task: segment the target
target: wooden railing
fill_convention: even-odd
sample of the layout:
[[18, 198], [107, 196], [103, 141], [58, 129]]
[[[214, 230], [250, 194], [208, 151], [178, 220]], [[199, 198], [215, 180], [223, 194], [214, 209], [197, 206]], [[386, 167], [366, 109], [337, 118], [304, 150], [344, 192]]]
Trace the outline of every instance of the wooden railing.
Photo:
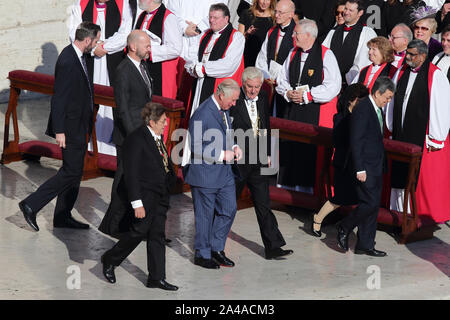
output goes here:
[[[5, 164], [23, 159], [30, 155], [37, 157], [46, 156], [61, 159], [62, 157], [60, 148], [55, 144], [38, 141], [33, 141], [20, 143], [20, 136], [17, 117], [18, 99], [22, 89], [50, 95], [54, 94], [53, 93], [54, 76], [23, 70], [16, 70], [10, 72], [8, 77], [10, 81], [10, 95], [8, 108], [5, 114], [3, 152], [1, 158], [1, 163]], [[83, 179], [87, 179], [104, 175], [106, 170], [115, 170], [115, 157], [101, 154], [98, 153], [95, 129], [95, 125], [93, 125], [92, 142], [93, 152], [86, 152]], [[169, 138], [173, 131], [179, 127], [182, 111], [184, 111], [184, 106], [183, 102], [154, 95], [152, 101], [161, 103], [165, 106], [169, 120]], [[95, 85], [94, 92], [95, 120], [99, 105], [109, 106], [115, 108], [115, 104], [113, 88], [108, 86]], [[10, 128], [10, 120], [12, 116], [13, 140], [9, 140]], [[168, 138], [166, 145], [169, 151], [173, 146]]]

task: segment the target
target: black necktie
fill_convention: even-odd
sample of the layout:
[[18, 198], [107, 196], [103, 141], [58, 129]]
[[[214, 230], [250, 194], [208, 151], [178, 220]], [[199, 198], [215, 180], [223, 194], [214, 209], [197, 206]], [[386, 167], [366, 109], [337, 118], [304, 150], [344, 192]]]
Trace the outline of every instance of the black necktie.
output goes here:
[[[92, 92], [90, 78], [88, 74], [86, 60], [84, 55], [82, 55], [81, 58], [81, 60], [84, 72], [85, 72], [86, 77], [88, 81], [89, 86], [89, 90], [92, 98]], [[91, 105], [91, 109], [93, 109], [93, 105]]]
[[147, 73], [146, 69], [144, 65], [144, 62], [141, 61], [140, 65], [140, 69], [143, 79], [147, 86], [149, 91], [150, 94], [151, 92], [152, 87], [150, 79]]

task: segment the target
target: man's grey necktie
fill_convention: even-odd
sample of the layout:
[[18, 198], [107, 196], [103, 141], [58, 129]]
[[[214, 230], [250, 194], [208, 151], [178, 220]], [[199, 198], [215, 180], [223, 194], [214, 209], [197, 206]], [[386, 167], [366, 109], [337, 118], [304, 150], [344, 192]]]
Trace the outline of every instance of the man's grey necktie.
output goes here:
[[146, 69], [144, 65], [144, 62], [141, 61], [140, 65], [140, 69], [143, 79], [147, 86], [149, 91], [150, 96], [151, 94], [152, 87], [150, 79], [147, 73]]

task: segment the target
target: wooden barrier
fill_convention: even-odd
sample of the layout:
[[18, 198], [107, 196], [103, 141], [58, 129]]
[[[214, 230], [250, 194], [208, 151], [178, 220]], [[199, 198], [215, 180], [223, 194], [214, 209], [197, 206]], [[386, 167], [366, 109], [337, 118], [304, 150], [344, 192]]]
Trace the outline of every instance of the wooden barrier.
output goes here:
[[[1, 163], [6, 164], [14, 161], [18, 161], [31, 156], [37, 158], [44, 156], [62, 160], [61, 150], [56, 144], [39, 141], [29, 141], [21, 144], [17, 116], [18, 98], [22, 90], [27, 90], [52, 95], [53, 93], [54, 76], [23, 70], [16, 70], [10, 72], [8, 77], [10, 81], [10, 95], [8, 107], [5, 116], [3, 152], [1, 158]], [[95, 126], [94, 124], [92, 133], [93, 151], [86, 152], [83, 179], [89, 179], [94, 177], [103, 176], [108, 171], [116, 171], [116, 157], [98, 153], [96, 139]], [[163, 104], [167, 110], [167, 115], [169, 119], [169, 136], [180, 126], [181, 114], [184, 110], [184, 106], [183, 102], [154, 95], [152, 101]], [[95, 84], [94, 89], [94, 120], [95, 118], [100, 104], [115, 108], [114, 92], [112, 87]], [[14, 139], [10, 141], [9, 139], [10, 121], [12, 116]], [[169, 139], [166, 145], [170, 153], [173, 146]]]

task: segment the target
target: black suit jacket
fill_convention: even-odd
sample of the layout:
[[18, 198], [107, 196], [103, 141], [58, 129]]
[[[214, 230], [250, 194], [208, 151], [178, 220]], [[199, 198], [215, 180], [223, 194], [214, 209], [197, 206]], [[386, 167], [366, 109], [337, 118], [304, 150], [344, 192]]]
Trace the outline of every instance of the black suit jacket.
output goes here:
[[[254, 139], [251, 121], [245, 102], [245, 95], [241, 89], [240, 96], [235, 105], [230, 110], [230, 115], [233, 119], [232, 126], [236, 134], [236, 130], [241, 129], [245, 132], [249, 131], [250, 135], [246, 136], [245, 141], [245, 145], [242, 145], [243, 141], [239, 141], [235, 136], [235, 143], [237, 143], [244, 152], [245, 160], [245, 164], [250, 164], [249, 159], [256, 159], [258, 164], [267, 164], [267, 158], [263, 159], [259, 159], [259, 140]], [[271, 148], [271, 144], [270, 121], [268, 97], [265, 91], [261, 90], [258, 96], [257, 107], [259, 119], [259, 126], [261, 135], [263, 139], [266, 139], [266, 144], [267, 156], [270, 156]], [[257, 158], [253, 153], [253, 157], [250, 157], [250, 152], [256, 152]], [[251, 148], [249, 144], [253, 144], [258, 147]], [[267, 136], [263, 136], [265, 132]]]
[[383, 172], [385, 161], [385, 152], [383, 142], [383, 137], [377, 115], [373, 105], [368, 96], [358, 103], [353, 110], [351, 122], [351, 134], [350, 138], [352, 157], [355, 173], [361, 171], [366, 171], [366, 175], [381, 176]]
[[333, 148], [334, 146], [333, 164], [334, 166], [343, 170], [349, 168], [351, 162], [350, 155], [351, 157], [350, 138], [350, 134], [351, 112], [341, 113], [336, 113], [333, 117]]
[[72, 45], [69, 45], [63, 49], [56, 62], [55, 71], [54, 93], [51, 99], [51, 110], [47, 127], [46, 134], [54, 138], [56, 133], [64, 133], [66, 138], [66, 143], [75, 144], [86, 144], [87, 140], [87, 134], [91, 135], [93, 122], [93, 94], [94, 90], [93, 85], [89, 80], [78, 57], [76, 52]]
[[158, 149], [155, 141], [147, 126], [143, 125], [128, 136], [125, 140], [123, 146], [124, 185], [127, 191], [129, 203], [136, 200], [142, 200], [145, 208], [151, 212], [155, 205], [159, 205], [159, 199], [167, 197], [171, 188], [175, 183], [176, 177], [169, 157], [169, 165], [170, 171], [166, 174], [164, 167], [163, 158]]
[[[114, 91], [116, 106], [113, 110], [114, 125], [113, 134], [113, 142], [117, 145], [121, 146], [125, 138], [136, 129], [144, 124], [141, 115], [141, 111], [144, 105], [151, 100], [151, 94], [140, 72], [129, 58], [127, 56], [119, 65], [116, 70], [116, 77]], [[149, 77], [150, 74], [147, 69], [147, 74]]]

